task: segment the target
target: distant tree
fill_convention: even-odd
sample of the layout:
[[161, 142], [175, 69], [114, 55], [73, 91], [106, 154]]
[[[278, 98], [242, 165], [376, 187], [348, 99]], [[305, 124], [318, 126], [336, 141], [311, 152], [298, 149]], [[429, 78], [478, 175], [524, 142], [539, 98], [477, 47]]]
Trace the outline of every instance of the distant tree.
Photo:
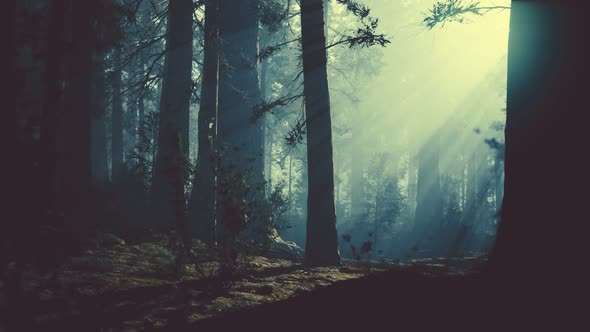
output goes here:
[[113, 68], [113, 72], [111, 73], [112, 105], [112, 113], [111, 117], [112, 121], [111, 128], [111, 155], [112, 153], [111, 161], [112, 177], [116, 182], [123, 175], [124, 169], [124, 148], [123, 137], [124, 115], [123, 103], [122, 58], [122, 51], [120, 46], [117, 46], [112, 54]]
[[443, 203], [441, 189], [441, 183], [439, 167], [439, 149], [434, 139], [430, 139], [422, 148], [418, 155], [418, 169], [416, 199], [416, 207], [414, 225], [414, 230], [416, 245], [416, 249], [428, 251], [432, 249], [436, 228], [441, 223], [443, 215]]
[[107, 91], [105, 73], [105, 62], [104, 55], [102, 52], [95, 55], [93, 59], [93, 64], [94, 68], [93, 73], [92, 104], [92, 172], [95, 183], [103, 184], [108, 181], [110, 177], [108, 165], [107, 148]]

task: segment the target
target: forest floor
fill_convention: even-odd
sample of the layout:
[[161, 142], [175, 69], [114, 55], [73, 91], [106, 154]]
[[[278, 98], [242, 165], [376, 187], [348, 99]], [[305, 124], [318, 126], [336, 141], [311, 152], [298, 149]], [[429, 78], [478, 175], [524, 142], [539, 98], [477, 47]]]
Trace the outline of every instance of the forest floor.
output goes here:
[[357, 279], [365, 279], [386, 273], [394, 273], [427, 279], [469, 275], [480, 270], [487, 260], [482, 257], [472, 257], [449, 259], [426, 259], [414, 260], [403, 263], [391, 261], [370, 262], [360, 261], [344, 261], [342, 267], [307, 268], [294, 261], [253, 256], [245, 258], [222, 287], [210, 275], [217, 267], [215, 262], [202, 262], [196, 270], [195, 265], [187, 265], [181, 278], [174, 278], [174, 256], [164, 242], [146, 242], [132, 245], [114, 245], [107, 247], [89, 249], [69, 259], [57, 269], [43, 273], [29, 271], [24, 274], [25, 295], [28, 300], [27, 309], [31, 311], [34, 324], [42, 330], [105, 330], [124, 331], [161, 329], [179, 330], [178, 326], [215, 326], [229, 314], [316, 293], [318, 290]]

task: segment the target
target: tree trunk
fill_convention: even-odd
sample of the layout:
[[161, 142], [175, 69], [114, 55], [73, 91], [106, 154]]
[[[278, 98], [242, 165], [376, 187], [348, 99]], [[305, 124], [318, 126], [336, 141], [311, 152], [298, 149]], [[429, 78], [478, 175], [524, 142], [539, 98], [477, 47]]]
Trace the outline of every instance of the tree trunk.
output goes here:
[[435, 232], [439, 230], [439, 226], [443, 216], [443, 202], [440, 184], [439, 163], [439, 154], [438, 147], [434, 145], [434, 140], [430, 140], [421, 149], [418, 156], [418, 171], [416, 197], [416, 205], [414, 229], [416, 238], [417, 248], [419, 250], [428, 252], [434, 249]]
[[57, 176], [57, 147], [58, 113], [60, 109], [60, 102], [62, 95], [62, 91], [60, 82], [63, 59], [63, 36], [65, 13], [68, 4], [66, 0], [57, 0], [52, 2], [51, 7], [51, 19], [46, 63], [47, 67], [45, 74], [45, 91], [40, 130], [41, 153], [40, 168], [42, 175], [41, 193], [40, 197], [43, 201], [41, 204], [42, 213], [48, 213], [55, 216], [55, 200], [53, 197], [56, 192], [55, 184], [55, 180]]
[[205, 32], [204, 59], [201, 90], [201, 100], [198, 121], [198, 163], [194, 178], [192, 193], [189, 204], [188, 218], [190, 227], [191, 235], [209, 245], [213, 245], [215, 241], [215, 174], [214, 170], [216, 157], [214, 148], [216, 137], [216, 124], [218, 96], [218, 0], [207, 0], [205, 4]]
[[325, 45], [326, 41], [324, 33], [323, 0], [301, 0], [301, 19], [304, 86], [307, 133], [308, 168], [308, 200], [307, 229], [305, 257], [305, 263], [310, 266], [333, 265], [340, 265], [340, 260], [336, 227], [336, 218], [334, 196], [334, 181], [331, 116], [326, 64], [327, 60]]
[[68, 62], [66, 87], [64, 103], [64, 180], [63, 185], [66, 208], [66, 218], [73, 223], [79, 222], [88, 204], [88, 195], [91, 183], [91, 106], [93, 41], [95, 40], [92, 27], [92, 6], [84, 2], [72, 1], [72, 45]]
[[155, 209], [156, 227], [160, 229], [169, 229], [174, 223], [186, 249], [190, 248], [185, 222], [185, 209], [184, 186], [186, 167], [186, 159], [188, 155], [189, 133], [188, 127], [189, 119], [189, 111], [192, 83], [191, 79], [192, 57], [192, 24], [193, 8], [191, 0], [170, 0], [168, 7], [168, 17], [166, 37], [166, 53], [164, 73], [160, 103], [158, 146], [152, 192], [152, 204]]
[[503, 162], [497, 155], [494, 161], [494, 177], [495, 191], [494, 189], [495, 197], [495, 208], [498, 214], [501, 209], [503, 195], [504, 183], [503, 179], [504, 175], [503, 170]]
[[112, 177], [113, 181], [117, 181], [123, 173], [124, 164], [123, 163], [124, 158], [123, 153], [123, 110], [122, 87], [122, 74], [121, 51], [120, 47], [118, 47], [114, 50], [113, 57], [113, 62], [114, 70], [112, 74], [112, 88], [113, 92], [112, 99], [112, 147], [111, 151], [112, 155]]
[[[587, 214], [587, 196], [578, 192], [586, 188], [580, 181], [589, 172], [578, 144], [588, 141], [581, 113], [587, 109], [589, 50], [579, 37], [579, 32], [587, 30], [587, 13], [582, 7], [559, 1], [547, 1], [540, 3], [529, 1], [512, 1], [508, 57], [508, 71], [505, 170], [505, 191], [497, 240], [490, 259], [491, 268], [501, 280], [508, 281], [516, 287], [522, 287], [542, 295], [550, 297], [548, 284], [559, 285], [560, 294], [573, 294], [563, 289], [572, 287], [581, 275], [571, 270], [580, 268], [579, 256], [588, 252], [587, 232], [583, 230]], [[568, 303], [575, 303], [572, 298], [567, 298]]]
[[409, 154], [408, 171], [408, 208], [411, 213], [411, 218], [415, 217], [416, 204], [417, 182], [417, 174], [418, 166], [417, 157], [412, 154]]
[[94, 57], [94, 75], [92, 97], [92, 172], [95, 183], [104, 184], [109, 178], [107, 159], [106, 115], [106, 88], [104, 64], [104, 55], [101, 54]]
[[[223, 156], [221, 163], [222, 174], [218, 174], [218, 192], [223, 194], [218, 197], [217, 220], [218, 241], [224, 248], [229, 248], [240, 231], [244, 217], [238, 205], [242, 198], [228, 196], [242, 196], [243, 193], [233, 191], [227, 187], [238, 184], [235, 179], [240, 178], [247, 180], [252, 197], [246, 198], [256, 200], [264, 196], [264, 179], [263, 132], [262, 121], [252, 121], [253, 109], [261, 101], [258, 73], [258, 33], [257, 0], [244, 0], [237, 2], [229, 0], [219, 0], [219, 30], [220, 38], [223, 42], [220, 49], [219, 78], [218, 133], [218, 150]], [[251, 236], [263, 235], [256, 233], [265, 231], [257, 224], [249, 227]]]
[[[270, 119], [270, 114], [265, 114], [263, 120], [264, 120], [263, 125], [265, 131], [264, 136], [264, 156], [265, 168], [264, 172], [266, 177], [266, 187], [269, 194], [272, 190], [272, 156], [273, 158], [272, 150], [273, 144], [272, 139], [272, 135]], [[260, 92], [261, 100], [268, 101], [268, 86], [269, 82], [268, 77], [269, 59], [262, 59], [260, 66]]]

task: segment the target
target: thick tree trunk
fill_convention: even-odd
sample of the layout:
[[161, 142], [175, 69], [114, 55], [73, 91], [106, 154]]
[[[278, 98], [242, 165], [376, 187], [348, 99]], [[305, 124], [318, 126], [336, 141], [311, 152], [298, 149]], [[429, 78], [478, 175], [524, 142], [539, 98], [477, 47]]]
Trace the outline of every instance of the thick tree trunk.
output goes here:
[[46, 62], [47, 66], [45, 74], [45, 91], [40, 129], [41, 154], [40, 165], [42, 184], [40, 184], [41, 188], [41, 208], [43, 212], [55, 216], [55, 200], [53, 197], [56, 192], [55, 182], [57, 175], [57, 144], [58, 116], [62, 91], [60, 83], [61, 71], [63, 59], [63, 36], [65, 13], [67, 6], [67, 0], [57, 0], [52, 2], [51, 7], [51, 19]]
[[192, 39], [193, 33], [192, 28], [193, 6], [191, 0], [170, 0], [168, 7], [168, 17], [166, 37], [166, 53], [164, 75], [160, 103], [158, 150], [156, 160], [152, 194], [152, 204], [156, 221], [156, 227], [160, 229], [168, 229], [174, 224], [185, 245], [187, 250], [190, 246], [185, 223], [185, 208], [184, 185], [186, 166], [185, 162], [188, 155], [189, 133], [188, 127], [190, 99], [191, 95]]
[[218, 94], [218, 0], [207, 0], [205, 4], [205, 32], [204, 59], [201, 90], [201, 101], [198, 120], [198, 163], [194, 178], [192, 193], [189, 204], [188, 218], [190, 227], [191, 235], [207, 244], [212, 245], [215, 241], [215, 154], [216, 126]]
[[92, 62], [94, 36], [92, 26], [93, 7], [84, 2], [72, 1], [72, 45], [68, 62], [66, 87], [64, 103], [64, 172], [63, 185], [66, 208], [66, 218], [73, 223], [79, 222], [88, 204], [88, 195], [91, 183], [91, 118]]
[[[218, 192], [217, 223], [218, 243], [227, 249], [231, 246], [240, 229], [243, 218], [239, 205], [242, 199], [234, 196], [243, 194], [231, 190], [229, 186], [238, 185], [231, 178], [246, 178], [253, 196], [247, 199], [264, 197], [263, 185], [264, 179], [263, 133], [262, 121], [252, 121], [253, 109], [261, 100], [258, 73], [258, 33], [257, 2], [253, 0], [245, 0], [237, 2], [230, 0], [219, 0], [219, 30], [220, 38], [223, 42], [220, 49], [218, 125], [218, 148], [222, 158], [220, 167], [222, 171], [218, 176]], [[254, 233], [264, 230], [248, 227]]]
[[99, 184], [104, 184], [109, 178], [107, 159], [106, 115], [106, 88], [104, 64], [104, 55], [101, 54], [94, 57], [94, 75], [92, 95], [92, 172], [94, 181]]
[[336, 226], [336, 218], [334, 196], [334, 179], [331, 116], [326, 64], [327, 60], [325, 45], [323, 6], [323, 0], [301, 0], [301, 18], [304, 85], [307, 134], [308, 168], [308, 200], [307, 231], [305, 257], [305, 263], [311, 266], [340, 264]]
[[[540, 3], [529, 1], [512, 1], [508, 57], [508, 75], [505, 168], [505, 190], [497, 241], [490, 259], [491, 269], [502, 279], [530, 290], [549, 297], [547, 284], [559, 285], [560, 294], [570, 294], [564, 288], [573, 286], [578, 275], [574, 270], [582, 265], [577, 257], [588, 252], [587, 232], [582, 230], [587, 220], [586, 196], [581, 191], [587, 188], [582, 182], [583, 177], [587, 178], [588, 168], [583, 161], [586, 157], [579, 144], [587, 141], [582, 112], [587, 110], [588, 78], [588, 61], [590, 57], [587, 46], [579, 37], [580, 32], [587, 30], [586, 10], [569, 2], [547, 1]], [[576, 303], [571, 299], [567, 299], [567, 303]]]
[[122, 73], [121, 50], [118, 46], [114, 51], [113, 56], [113, 61], [114, 71], [112, 74], [112, 123], [112, 147], [111, 151], [112, 155], [112, 177], [113, 181], [117, 181], [123, 173], [124, 163], [123, 155], [124, 151], [123, 144], [123, 110], [122, 87]]

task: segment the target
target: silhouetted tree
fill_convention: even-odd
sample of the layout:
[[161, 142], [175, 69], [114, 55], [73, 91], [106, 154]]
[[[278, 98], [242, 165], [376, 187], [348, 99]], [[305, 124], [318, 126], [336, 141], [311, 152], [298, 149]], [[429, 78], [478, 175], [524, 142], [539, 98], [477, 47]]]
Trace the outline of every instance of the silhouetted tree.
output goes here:
[[[571, 268], [580, 264], [575, 258], [587, 251], [587, 232], [582, 231], [587, 210], [583, 201], [581, 178], [587, 175], [580, 146], [586, 140], [580, 119], [587, 106], [589, 48], [578, 38], [580, 31], [587, 30], [586, 12], [573, 1], [512, 1], [508, 53], [508, 73], [505, 160], [505, 190], [497, 239], [490, 261], [492, 269], [503, 279], [532, 292], [522, 292], [528, 296], [543, 288], [542, 297], [554, 295], [544, 286], [548, 283], [555, 284], [555, 280], [567, 280], [567, 284], [559, 283], [560, 294], [571, 294], [560, 288], [575, 285], [576, 275]], [[549, 269], [546, 262], [552, 262]]]
[[195, 172], [191, 196], [188, 208], [188, 218], [192, 236], [208, 244], [213, 244], [215, 240], [215, 174], [214, 170], [216, 158], [215, 145], [216, 135], [218, 95], [218, 74], [219, 70], [218, 45], [218, 0], [206, 0], [205, 6], [204, 55], [199, 114], [198, 119], [198, 147], [197, 167]]
[[248, 191], [252, 194], [256, 192], [263, 194], [262, 186], [264, 181], [263, 164], [263, 133], [261, 121], [254, 121], [254, 109], [260, 102], [260, 88], [258, 74], [258, 8], [256, 0], [247, 0], [236, 2], [229, 0], [219, 0], [219, 26], [220, 50], [219, 71], [219, 99], [217, 123], [217, 149], [222, 158], [218, 168], [224, 170], [218, 173], [217, 238], [218, 243], [227, 249], [232, 246], [245, 221], [244, 211], [239, 207], [246, 198], [242, 189], [231, 189], [236, 183], [245, 181], [250, 187]]
[[301, 7], [302, 51], [307, 138], [308, 164], [308, 189], [307, 234], [305, 256], [305, 263], [312, 266], [319, 265], [336, 265], [340, 264], [336, 226], [336, 218], [334, 196], [334, 178], [331, 116], [326, 64], [327, 64], [326, 47], [324, 28], [323, 0], [301, 0]]
[[113, 71], [111, 74], [112, 102], [112, 112], [111, 139], [112, 143], [111, 152], [112, 156], [111, 159], [112, 177], [115, 181], [119, 179], [123, 173], [124, 164], [123, 129], [123, 100], [122, 91], [123, 87], [122, 78], [122, 56], [120, 47], [116, 47], [112, 55], [113, 61]]
[[185, 200], [184, 187], [187, 168], [188, 148], [188, 134], [189, 111], [192, 83], [191, 79], [193, 30], [192, 32], [193, 5], [191, 0], [170, 0], [168, 4], [168, 16], [166, 36], [166, 51], [164, 69], [164, 73], [160, 103], [158, 149], [154, 173], [152, 193], [152, 205], [155, 209], [155, 216], [158, 228], [168, 228], [172, 225], [176, 225], [178, 232], [183, 238], [184, 244], [188, 246], [185, 221]]
[[93, 75], [92, 106], [92, 171], [93, 177], [96, 183], [104, 183], [109, 180], [109, 174], [107, 152], [107, 131], [106, 120], [107, 102], [105, 74], [104, 55], [101, 53], [95, 55], [93, 59], [94, 70]]
[[93, 28], [95, 6], [85, 2], [71, 1], [71, 48], [67, 55], [66, 84], [64, 95], [64, 170], [63, 185], [67, 218], [72, 222], [78, 222], [88, 203], [91, 180], [91, 90], [93, 74], [92, 59], [96, 40]]

